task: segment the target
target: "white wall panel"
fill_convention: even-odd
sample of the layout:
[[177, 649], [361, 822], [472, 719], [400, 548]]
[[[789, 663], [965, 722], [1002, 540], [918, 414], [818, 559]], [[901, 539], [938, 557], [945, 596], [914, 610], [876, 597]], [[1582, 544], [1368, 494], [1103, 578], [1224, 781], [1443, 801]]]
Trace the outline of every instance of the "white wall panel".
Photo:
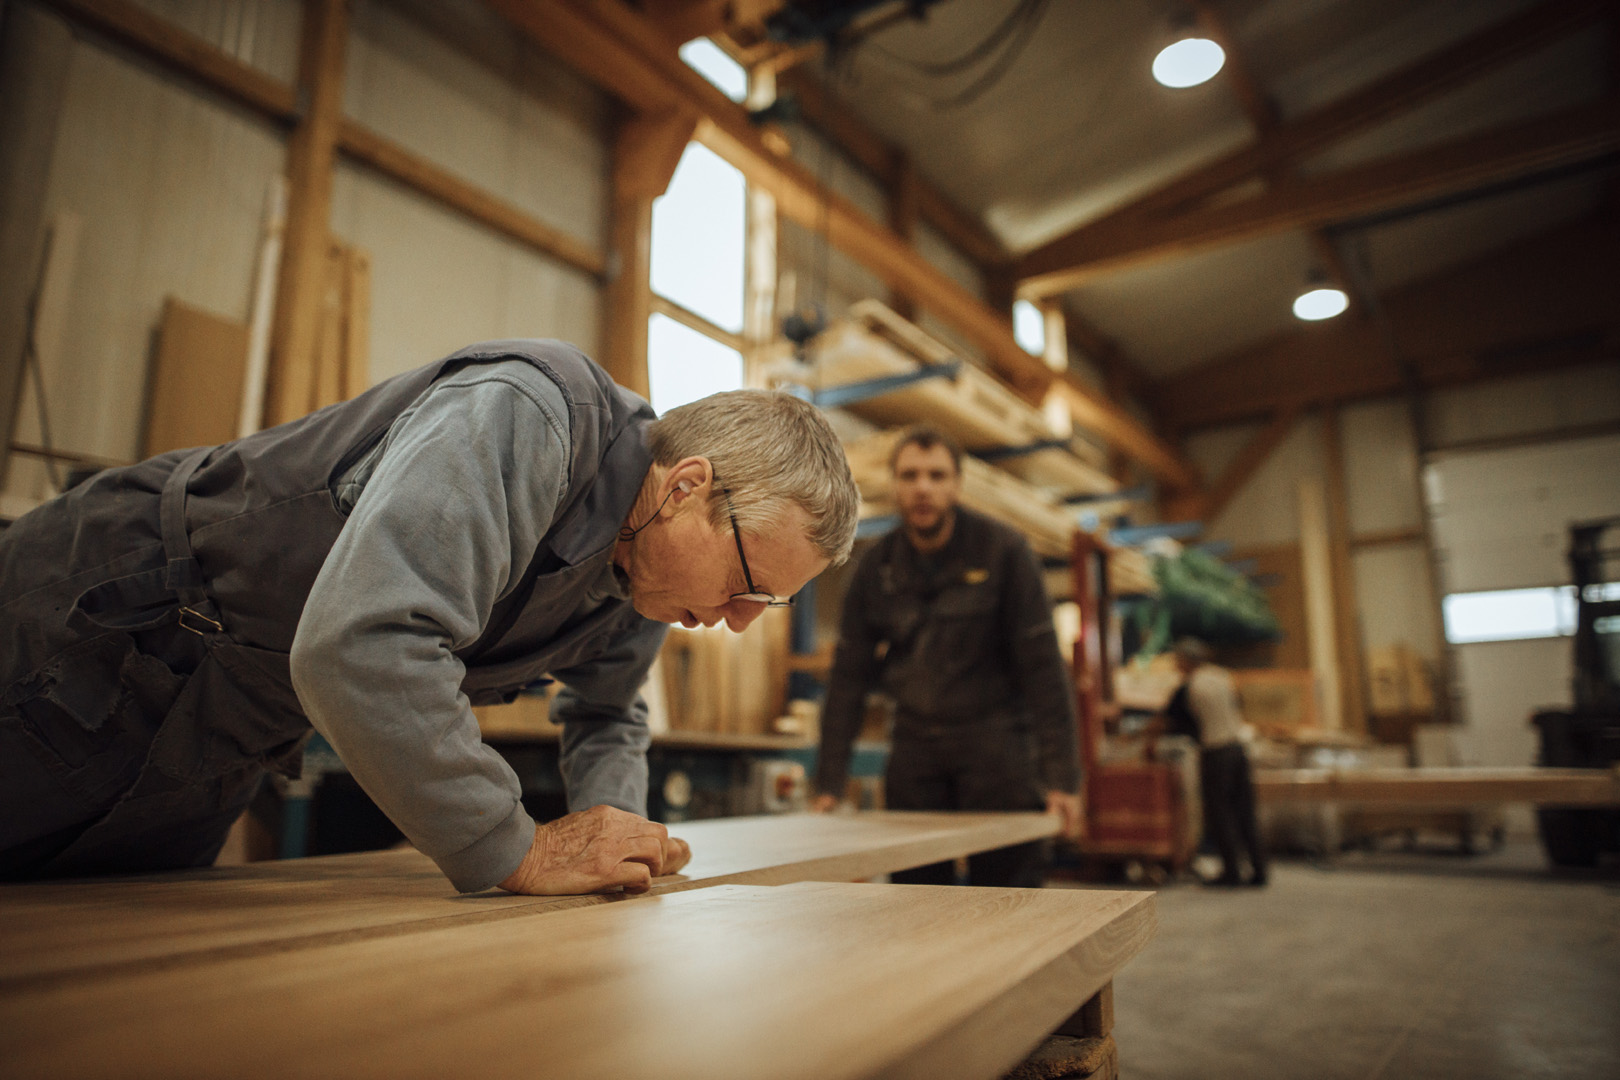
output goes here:
[[472, 342], [503, 337], [553, 337], [568, 340], [594, 355], [599, 335], [600, 306], [594, 280], [478, 225], [401, 186], [354, 167], [338, 167], [333, 202], [333, 232], [371, 254], [371, 377], [374, 382], [431, 361]]
[[1227, 540], [1239, 548], [1295, 543], [1299, 541], [1298, 480], [1323, 476], [1325, 472], [1319, 422], [1313, 416], [1299, 419], [1289, 434], [1207, 530], [1205, 539]]
[[1351, 553], [1357, 606], [1364, 647], [1369, 649], [1405, 643], [1432, 664], [1438, 659], [1438, 610], [1430, 585], [1427, 551], [1421, 542], [1368, 548]]
[[1441, 456], [1426, 468], [1426, 484], [1442, 575], [1442, 590], [1447, 593], [1567, 584], [1568, 527], [1571, 522], [1620, 514], [1620, 435]]
[[1620, 421], [1620, 361], [1608, 364], [1571, 368], [1541, 374], [1454, 387], [1431, 394], [1427, 416], [1432, 444], [1441, 447], [1454, 443], [1541, 433], [1561, 428]]
[[1346, 500], [1353, 535], [1419, 526], [1423, 518], [1417, 478], [1417, 452], [1407, 404], [1401, 399], [1385, 399], [1346, 408], [1341, 412], [1341, 437], [1344, 449]]
[[237, 59], [289, 84], [296, 80], [302, 14], [300, 0], [134, 0], [138, 5], [160, 18], [201, 38]]
[[[44, 358], [53, 437], [59, 448], [123, 461], [137, 455], [151, 339], [166, 295], [236, 320], [246, 320], [266, 186], [284, 167], [283, 141], [276, 129], [82, 39], [75, 43], [47, 186], [46, 219], [68, 212], [82, 219], [59, 354]], [[7, 485], [12, 492], [35, 497], [44, 494], [40, 464], [17, 457]], [[37, 443], [39, 432], [31, 386], [20, 409], [18, 439]]]
[[356, 6], [347, 61], [345, 109], [352, 118], [557, 228], [597, 247], [605, 235], [609, 121], [606, 103], [555, 60], [517, 41], [498, 21], [481, 30], [470, 20], [459, 27], [465, 35], [471, 27], [484, 36], [453, 44], [406, 12], [376, 1]]
[[1554, 638], [1523, 641], [1480, 643], [1454, 647], [1452, 651], [1463, 696], [1468, 764], [1508, 766], [1534, 764], [1537, 736], [1528, 722], [1533, 711], [1550, 706], [1567, 706], [1571, 701], [1572, 650], [1570, 638]]

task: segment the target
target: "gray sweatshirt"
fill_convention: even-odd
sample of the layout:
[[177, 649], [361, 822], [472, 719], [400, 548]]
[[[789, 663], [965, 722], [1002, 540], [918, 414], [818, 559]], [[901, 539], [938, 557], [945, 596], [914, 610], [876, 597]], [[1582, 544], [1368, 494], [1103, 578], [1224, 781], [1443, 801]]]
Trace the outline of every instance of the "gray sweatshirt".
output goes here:
[[[519, 778], [496, 752], [482, 743], [477, 723], [460, 685], [466, 668], [452, 652], [477, 640], [495, 603], [515, 587], [565, 497], [570, 447], [567, 406], [559, 388], [531, 364], [515, 360], [466, 368], [438, 381], [393, 423], [386, 438], [339, 479], [334, 492], [349, 517], [311, 589], [291, 654], [294, 686], [312, 724], [327, 738], [358, 782], [412, 842], [435, 861], [462, 892], [491, 888], [515, 871], [533, 840], [535, 823], [521, 805]], [[552, 675], [564, 686], [553, 703], [553, 719], [563, 725], [561, 764], [571, 812], [602, 803], [645, 815], [648, 736], [645, 705], [633, 691], [643, 683], [668, 627], [638, 618], [595, 659]], [[628, 599], [628, 582], [610, 560], [576, 615]]]

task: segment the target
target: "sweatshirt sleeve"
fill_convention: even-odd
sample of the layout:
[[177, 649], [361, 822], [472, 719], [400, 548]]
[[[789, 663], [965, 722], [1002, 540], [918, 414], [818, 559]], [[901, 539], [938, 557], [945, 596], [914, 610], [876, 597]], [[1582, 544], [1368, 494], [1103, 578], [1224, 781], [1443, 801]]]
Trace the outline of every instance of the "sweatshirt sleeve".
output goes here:
[[505, 761], [484, 743], [461, 683], [466, 669], [452, 652], [478, 639], [497, 600], [514, 587], [565, 495], [570, 451], [566, 406], [557, 387], [527, 364], [512, 362], [466, 369], [435, 385], [413, 411], [396, 422], [380, 459], [314, 583], [297, 629], [291, 660], [294, 687], [314, 727], [327, 738], [357, 781], [414, 845], [433, 858], [460, 891], [494, 887], [516, 869], [532, 842], [535, 825], [520, 803], [520, 782]]

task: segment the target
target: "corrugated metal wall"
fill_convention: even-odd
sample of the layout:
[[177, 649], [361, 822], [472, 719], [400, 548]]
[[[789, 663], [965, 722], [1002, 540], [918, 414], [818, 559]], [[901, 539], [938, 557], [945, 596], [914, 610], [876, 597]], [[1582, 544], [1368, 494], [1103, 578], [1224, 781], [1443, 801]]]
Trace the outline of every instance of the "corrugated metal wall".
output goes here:
[[[65, 215], [78, 219], [76, 251], [58, 252], [70, 261], [59, 347], [43, 358], [54, 442], [63, 449], [121, 461], [137, 454], [151, 340], [166, 295], [236, 320], [246, 320], [267, 185], [284, 167], [284, 131], [94, 39], [75, 40], [47, 187], [46, 220]], [[368, 1], [355, 5], [347, 59], [346, 110], [360, 122], [562, 230], [599, 247], [605, 234], [609, 138], [612, 119], [606, 99], [553, 61], [516, 41], [481, 4]], [[475, 340], [509, 336], [559, 336], [593, 352], [601, 330], [596, 280], [359, 167], [339, 163], [331, 222], [335, 236], [372, 254], [372, 379], [385, 378]], [[298, 0], [145, 0], [146, 7], [281, 80], [295, 79], [300, 14]], [[11, 505], [48, 494], [41, 462], [13, 454], [5, 486]], [[18, 441], [40, 441], [32, 396], [19, 407]]]

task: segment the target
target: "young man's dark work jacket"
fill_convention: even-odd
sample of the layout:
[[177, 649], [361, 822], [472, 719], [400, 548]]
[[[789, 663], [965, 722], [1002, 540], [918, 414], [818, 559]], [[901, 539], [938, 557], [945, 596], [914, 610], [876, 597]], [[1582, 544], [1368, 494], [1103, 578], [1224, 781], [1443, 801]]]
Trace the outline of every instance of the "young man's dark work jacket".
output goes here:
[[821, 719], [822, 735], [817, 790], [838, 796], [843, 793], [853, 741], [861, 726], [868, 692], [881, 689], [897, 703], [893, 754], [902, 756], [915, 741], [943, 738], [1007, 777], [1003, 809], [1040, 808], [1044, 791], [1076, 792], [1080, 781], [1076, 742], [1074, 692], [1059, 652], [1048, 602], [1034, 555], [1024, 538], [1006, 526], [958, 505], [951, 535], [942, 550], [920, 555], [901, 527], [880, 538], [860, 559], [845, 600], [837, 649]]

